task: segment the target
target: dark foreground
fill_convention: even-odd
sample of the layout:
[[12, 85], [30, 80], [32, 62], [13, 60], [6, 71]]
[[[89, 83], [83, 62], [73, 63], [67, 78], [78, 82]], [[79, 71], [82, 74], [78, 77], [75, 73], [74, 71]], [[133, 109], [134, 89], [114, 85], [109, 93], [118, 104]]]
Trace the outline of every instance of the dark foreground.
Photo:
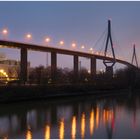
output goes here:
[[134, 94], [130, 92], [126, 92], [121, 91], [117, 93], [112, 92], [112, 95], [110, 95], [106, 91], [106, 97], [87, 95], [89, 96], [77, 96], [65, 97], [49, 99], [40, 99], [40, 101], [28, 101], [12, 103], [0, 103], [0, 138], [44, 138], [90, 138], [134, 138], [140, 138], [140, 97], [139, 92]]
[[58, 84], [56, 85], [24, 85], [0, 86], [0, 104], [1, 102], [8, 103], [12, 102], [31, 101], [45, 99], [53, 98], [71, 97], [92, 95], [99, 96], [104, 96], [112, 94], [112, 92], [113, 90], [113, 94], [117, 94], [117, 96], [119, 92], [121, 95], [124, 90], [126, 94], [127, 91], [127, 93], [131, 91], [131, 89], [129, 88], [119, 87], [111, 85], [104, 85], [104, 86], [89, 84], [70, 84], [64, 85]]

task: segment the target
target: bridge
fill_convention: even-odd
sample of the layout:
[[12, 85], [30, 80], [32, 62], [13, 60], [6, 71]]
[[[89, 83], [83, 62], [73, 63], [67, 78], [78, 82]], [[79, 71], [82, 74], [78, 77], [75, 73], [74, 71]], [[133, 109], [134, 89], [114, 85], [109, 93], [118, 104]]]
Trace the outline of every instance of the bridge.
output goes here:
[[[112, 72], [113, 70], [113, 65], [116, 63], [124, 64], [125, 65], [136, 69], [138, 67], [133, 64], [133, 61], [130, 63], [124, 60], [119, 59], [115, 58], [115, 57], [112, 40], [111, 35], [111, 24], [109, 19], [108, 24], [108, 36], [107, 38], [105, 51], [104, 55], [96, 54], [92, 54], [87, 52], [71, 50], [59, 48], [57, 48], [50, 46], [45, 46], [33, 44], [17, 42], [5, 40], [0, 40], [0, 47], [4, 47], [20, 49], [20, 62], [21, 60], [20, 67], [20, 80], [24, 82], [28, 81], [27, 80], [27, 54], [28, 50], [31, 50], [43, 52], [49, 52], [51, 55], [51, 77], [52, 81], [55, 81], [55, 78], [57, 66], [57, 54], [61, 54], [74, 56], [73, 57], [73, 65], [75, 77], [75, 79], [78, 75], [78, 68], [79, 62], [78, 58], [81, 57], [89, 58], [90, 60], [90, 68], [91, 76], [95, 77], [94, 76], [96, 75], [96, 59], [103, 60], [103, 61], [106, 67], [106, 71], [111, 69]], [[107, 47], [109, 40], [110, 38], [113, 55], [114, 56], [110, 57], [106, 55]], [[135, 47], [134, 46], [133, 60], [134, 58], [136, 59], [135, 55], [136, 55], [135, 51]], [[108, 66], [107, 63], [114, 63], [110, 66]]]

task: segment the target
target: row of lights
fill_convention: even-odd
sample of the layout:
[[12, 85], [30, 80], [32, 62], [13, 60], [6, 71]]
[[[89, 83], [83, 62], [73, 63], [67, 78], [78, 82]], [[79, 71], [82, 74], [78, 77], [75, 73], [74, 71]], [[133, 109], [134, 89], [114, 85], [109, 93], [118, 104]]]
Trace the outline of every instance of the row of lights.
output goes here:
[[[6, 28], [2, 30], [2, 34], [6, 37], [8, 34], [8, 28], [7, 30]], [[32, 39], [32, 35], [29, 33], [28, 32], [25, 36], [26, 39], [31, 40]], [[52, 40], [51, 39], [50, 37], [46, 37], [45, 40], [46, 43], [48, 43]], [[62, 40], [58, 43], [62, 46], [64, 45], [64, 41]], [[72, 47], [75, 48], [76, 48], [76, 43], [72, 43]], [[84, 46], [81, 47], [84, 48]]]
[[[32, 35], [29, 33], [25, 35], [25, 38], [29, 40], [33, 39], [32, 38]], [[2, 32], [3, 35], [6, 36], [8, 35], [8, 30], [7, 29], [3, 29]], [[50, 43], [51, 39], [50, 37], [46, 37], [45, 40], [46, 43]], [[59, 40], [59, 45], [63, 46], [64, 45], [64, 41], [62, 39], [60, 42]], [[76, 43], [73, 43], [71, 44], [72, 48], [76, 48]], [[83, 45], [82, 44], [81, 49], [85, 49], [85, 46]]]
[[[98, 51], [96, 52], [93, 51], [93, 48], [91, 48], [90, 47], [89, 52], [93, 54], [100, 55], [104, 56], [104, 53], [99, 53]], [[29, 33], [25, 35], [25, 37], [26, 39], [31, 40], [32, 39], [32, 35]], [[8, 35], [8, 29], [3, 29], [2, 32], [3, 35], [6, 36]], [[46, 43], [50, 43], [51, 42], [51, 38], [50, 37], [46, 37], [45, 40]], [[76, 49], [76, 45], [77, 47], [76, 43], [72, 43], [71, 46], [73, 49]], [[58, 42], [60, 43], [59, 44], [60, 46], [64, 46], [64, 41], [62, 40]], [[82, 44], [81, 49], [84, 50], [85, 48], [84, 44], [83, 46]], [[106, 56], [108, 57], [112, 57], [112, 56], [107, 54]]]

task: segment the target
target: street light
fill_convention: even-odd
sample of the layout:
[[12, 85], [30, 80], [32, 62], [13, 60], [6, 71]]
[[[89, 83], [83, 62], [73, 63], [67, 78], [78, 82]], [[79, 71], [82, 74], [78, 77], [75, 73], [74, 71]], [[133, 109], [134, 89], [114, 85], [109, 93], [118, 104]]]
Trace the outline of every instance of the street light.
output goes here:
[[59, 43], [60, 46], [63, 46], [64, 45], [64, 41], [61, 40]]
[[99, 52], [97, 50], [96, 55], [99, 55]]
[[76, 43], [72, 43], [72, 45], [71, 45], [74, 50], [76, 47]]
[[8, 30], [7, 29], [3, 29], [2, 31], [3, 35], [7, 35], [8, 34]]
[[90, 48], [89, 51], [90, 53], [94, 54], [93, 48]]
[[80, 47], [83, 49], [86, 47], [83, 45]]
[[5, 40], [6, 36], [7, 38], [8, 33], [8, 29], [4, 28], [2, 31], [2, 34]]
[[49, 43], [51, 41], [50, 37], [46, 37], [45, 40], [46, 43]]
[[31, 40], [32, 39], [32, 35], [29, 33], [26, 34], [26, 39]]
[[93, 51], [93, 48], [88, 49], [91, 51]]

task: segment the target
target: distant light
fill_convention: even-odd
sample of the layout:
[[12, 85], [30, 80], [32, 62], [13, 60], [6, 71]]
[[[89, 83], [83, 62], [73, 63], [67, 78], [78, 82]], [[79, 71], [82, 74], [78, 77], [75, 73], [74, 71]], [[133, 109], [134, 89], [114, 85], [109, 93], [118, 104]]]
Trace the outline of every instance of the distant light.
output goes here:
[[3, 29], [2, 32], [4, 35], [8, 34], [8, 30], [7, 29]]
[[93, 51], [93, 48], [88, 49], [91, 51]]
[[27, 39], [31, 39], [32, 37], [32, 36], [29, 32], [26, 36]]
[[0, 69], [0, 73], [4, 75], [7, 79], [8, 81], [9, 79], [8, 74], [2, 69]]
[[72, 48], [76, 48], [76, 44], [74, 43], [72, 43]]
[[91, 72], [89, 69], [88, 71], [89, 75]]
[[46, 37], [45, 40], [45, 42], [49, 43], [51, 41], [50, 37]]
[[3, 73], [5, 71], [2, 69], [0, 69], [0, 72]]
[[105, 71], [102, 69], [100, 69], [100, 72], [103, 73]]
[[92, 49], [91, 53], [94, 54], [94, 51]]
[[97, 50], [96, 54], [99, 55], [99, 52]]
[[60, 41], [59, 44], [59, 45], [63, 46], [61, 45], [64, 45], [64, 41]]
[[85, 46], [83, 45], [82, 44], [81, 49], [85, 49]]

